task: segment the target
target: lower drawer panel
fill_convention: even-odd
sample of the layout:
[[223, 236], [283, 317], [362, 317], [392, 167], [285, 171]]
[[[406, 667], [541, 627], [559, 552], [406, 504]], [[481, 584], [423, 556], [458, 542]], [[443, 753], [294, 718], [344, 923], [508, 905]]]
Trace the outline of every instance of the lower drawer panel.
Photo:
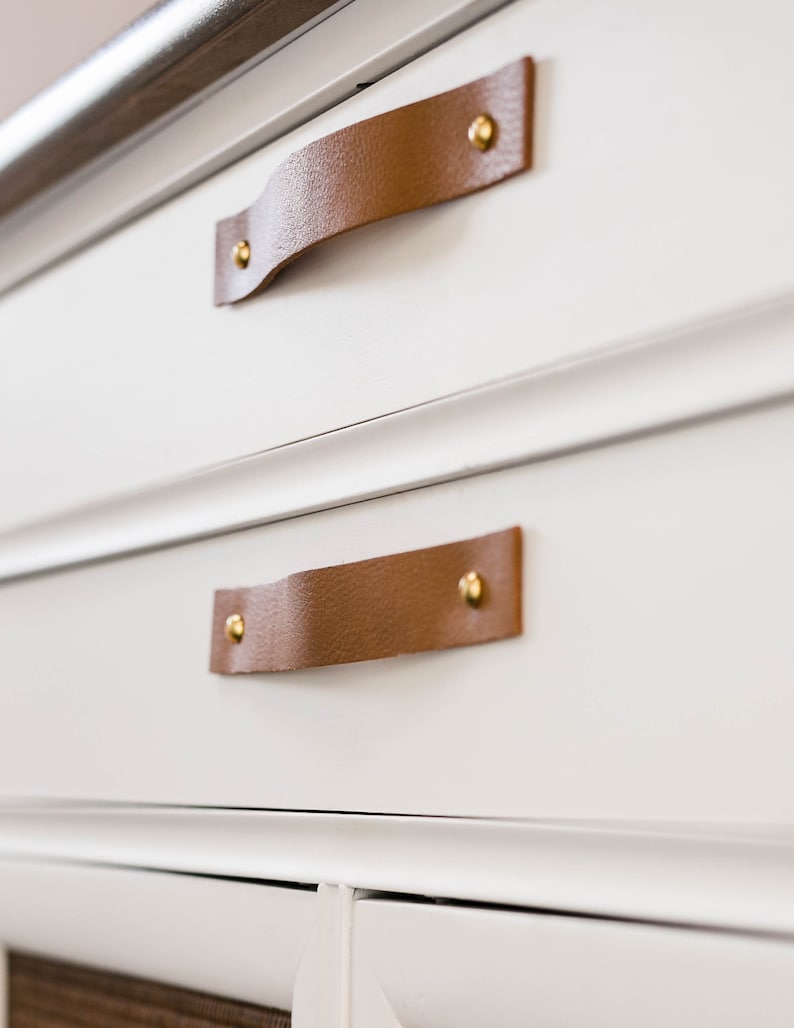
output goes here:
[[[292, 1010], [294, 985], [302, 957], [310, 942], [317, 906], [317, 891], [184, 874], [6, 858], [0, 861], [0, 961], [7, 950], [55, 962], [49, 969], [40, 969], [51, 979], [49, 992], [67, 987], [68, 978], [58, 974], [58, 960], [98, 969], [94, 978], [77, 973], [73, 986], [93, 994], [97, 1004], [105, 987], [100, 979], [120, 976], [116, 993], [135, 1005], [142, 992], [129, 980], [146, 980], [153, 991], [160, 982], [165, 994], [170, 987], [279, 1010]], [[25, 994], [29, 996], [37, 969], [25, 964]], [[10, 967], [11, 998], [14, 1003], [14, 966]], [[188, 998], [185, 1012], [196, 1005]]]
[[635, 1028], [746, 1028], [750, 1025], [785, 1028], [794, 1021], [794, 997], [790, 986], [794, 969], [794, 947], [791, 943], [681, 929], [567, 917], [452, 908], [396, 902], [364, 901], [356, 904], [354, 922], [352, 1028], [479, 1028], [484, 1024], [521, 1028], [534, 1024], [568, 1028]]
[[[204, 805], [525, 817], [792, 822], [790, 726], [794, 717], [794, 577], [793, 408], [788, 406], [334, 510], [183, 547], [8, 584], [0, 590], [0, 790], [3, 794]], [[213, 594], [215, 588], [255, 585], [298, 571], [476, 536], [515, 524], [524, 528], [524, 634], [519, 638], [449, 651], [284, 674], [221, 676], [208, 673]]]

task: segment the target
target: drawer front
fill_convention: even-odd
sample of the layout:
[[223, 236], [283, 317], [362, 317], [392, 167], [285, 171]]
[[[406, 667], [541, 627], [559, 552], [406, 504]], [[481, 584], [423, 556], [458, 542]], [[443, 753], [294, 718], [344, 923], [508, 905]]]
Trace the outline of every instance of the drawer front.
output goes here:
[[[715, 0], [699, 3], [696, 18], [689, 2], [518, 0], [303, 127], [15, 290], [0, 305], [0, 345], [8, 347], [0, 389], [0, 408], [8, 428], [0, 440], [0, 462], [4, 470], [3, 526], [350, 424], [714, 314], [791, 290], [794, 213], [789, 202], [794, 160], [785, 131], [793, 70], [787, 44], [793, 12], [785, 0], [764, 0], [750, 19]], [[534, 168], [481, 193], [367, 227], [322, 245], [280, 275], [266, 292], [230, 310], [213, 308], [214, 225], [251, 205], [281, 162], [300, 148], [347, 125], [477, 79], [528, 53], [537, 60]]]
[[[0, 782], [3, 794], [208, 805], [454, 815], [792, 822], [790, 723], [794, 712], [794, 643], [790, 629], [794, 574], [790, 526], [794, 504], [790, 450], [794, 408], [786, 406], [347, 507], [190, 545], [6, 584], [0, 590], [0, 667]], [[477, 536], [513, 525], [523, 526], [523, 635], [484, 645], [285, 673], [221, 675], [208, 672], [214, 589], [260, 585], [300, 571]]]
[[[115, 990], [117, 1002], [123, 996], [133, 1004], [140, 998], [140, 978], [182, 990], [189, 1007], [193, 991], [280, 1010], [293, 1010], [293, 996], [303, 957], [311, 942], [318, 901], [316, 890], [287, 888], [182, 873], [60, 862], [51, 851], [45, 860], [32, 861], [4, 858], [0, 863], [0, 973], [6, 951], [73, 963], [124, 976]], [[99, 1002], [103, 975], [84, 977], [78, 972], [71, 985], [79, 990], [81, 986]], [[68, 985], [68, 977], [59, 975], [55, 964], [43, 999]], [[27, 1004], [38, 985], [30, 980], [36, 967], [26, 967], [20, 987]], [[13, 965], [10, 984], [11, 1003], [16, 999]], [[110, 1023], [84, 1020], [76, 1023]]]
[[794, 1020], [794, 999], [790, 985], [794, 966], [794, 944], [787, 942], [638, 924], [612, 923], [591, 919], [362, 900], [354, 908], [352, 965], [354, 969], [351, 1028], [475, 1028], [488, 1023], [507, 1028], [524, 1028], [529, 1024], [553, 1025], [557, 1028], [631, 1028], [639, 1022], [648, 1028], [744, 1028], [751, 1024], [782, 1028]]

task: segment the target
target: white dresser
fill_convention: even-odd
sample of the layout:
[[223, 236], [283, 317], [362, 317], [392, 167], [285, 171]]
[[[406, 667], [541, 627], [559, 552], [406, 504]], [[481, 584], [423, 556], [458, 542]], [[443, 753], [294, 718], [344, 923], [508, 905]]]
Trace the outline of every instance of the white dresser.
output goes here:
[[[436, 0], [396, 5], [341, 3], [0, 219], [0, 470], [0, 946], [292, 1011], [294, 1028], [517, 1028], [524, 1025], [780, 1028], [794, 1024], [794, 809], [790, 728], [794, 720], [794, 243], [791, 15], [789, 4], [669, 0]], [[253, 204], [284, 161], [299, 162], [286, 209], [272, 206], [258, 233], [282, 215], [308, 220], [325, 200], [308, 189], [314, 157], [333, 133], [483, 78], [527, 56], [534, 60], [530, 168], [449, 201], [369, 223], [312, 247], [257, 295], [215, 307], [215, 226]], [[212, 623], [224, 625], [216, 589], [249, 590], [299, 574], [474, 539], [515, 526], [522, 532], [520, 633], [479, 645], [411, 646], [410, 610], [436, 588], [426, 564], [349, 603], [329, 586], [310, 600], [322, 627], [302, 621], [309, 594], [291, 586], [297, 610], [271, 631], [378, 639], [382, 631], [403, 655], [269, 673], [219, 674], [209, 670]], [[420, 179], [443, 126], [422, 113], [392, 152], [354, 150], [375, 197], [406, 147]], [[461, 117], [458, 156], [453, 108], [449, 162], [498, 160], [509, 141], [506, 117], [480, 108]], [[445, 639], [467, 600], [453, 574], [438, 631]], [[465, 612], [474, 627], [503, 584], [485, 573], [485, 605]], [[470, 127], [478, 115], [495, 127], [480, 156]], [[276, 620], [246, 616], [242, 647]], [[408, 621], [383, 626], [397, 591]]]

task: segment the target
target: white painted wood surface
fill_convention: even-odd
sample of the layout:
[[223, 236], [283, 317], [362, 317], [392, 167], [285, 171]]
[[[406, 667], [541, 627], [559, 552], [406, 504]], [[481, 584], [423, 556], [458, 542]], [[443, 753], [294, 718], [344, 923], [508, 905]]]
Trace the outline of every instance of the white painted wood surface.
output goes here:
[[794, 396], [794, 299], [750, 309], [676, 333], [599, 352], [579, 361], [557, 363], [531, 374], [237, 461], [156, 488], [0, 534], [0, 579], [249, 527], [519, 463], [543, 459], [626, 436]]
[[[345, 884], [361, 889], [556, 910], [573, 910], [593, 915], [696, 925], [707, 924], [733, 930], [794, 935], [794, 828], [631, 824], [504, 821], [265, 811], [200, 810], [84, 805], [4, 803], [0, 809], [0, 856], [7, 859], [150, 867], [189, 872], [307, 883]], [[332, 907], [318, 914], [318, 925], [338, 922], [336, 900], [327, 900]]]
[[[794, 214], [789, 198], [794, 159], [787, 132], [791, 6], [782, 0], [765, 0], [749, 20], [744, 5], [707, 0], [694, 11], [686, 0], [638, 5], [628, 0], [520, 0], [302, 128], [11, 293], [0, 307], [2, 443], [5, 497], [0, 522], [7, 526], [340, 427], [600, 348], [792, 292]], [[299, 261], [263, 296], [232, 311], [210, 306], [213, 223], [253, 200], [278, 162], [297, 147], [349, 122], [467, 81], [528, 51], [539, 60], [536, 169], [480, 195], [354, 233]]]
[[[538, 1023], [683, 1028], [790, 1025], [794, 906], [790, 725], [794, 716], [792, 396], [794, 156], [788, 136], [791, 6], [764, 0], [750, 18], [739, 2], [520, 0], [258, 153], [6, 295], [0, 305], [0, 463], [4, 472], [0, 574], [7, 577], [267, 522], [269, 526], [0, 587], [0, 794], [129, 802], [130, 807], [6, 803], [0, 810], [0, 942], [283, 1007], [295, 999], [295, 1028], [431, 1028]], [[297, 264], [262, 298], [231, 311], [210, 309], [213, 222], [248, 204], [284, 155], [335, 128], [476, 77], [528, 51], [539, 60], [537, 169], [488, 193], [341, 238]], [[525, 636], [486, 647], [279, 676], [215, 677], [206, 672], [213, 589], [258, 583], [299, 570], [467, 537], [516, 523], [526, 530]], [[22, 247], [23, 221], [0, 244], [0, 277], [7, 283], [43, 262], [341, 99], [362, 76], [382, 75], [492, 5], [454, 0], [383, 6], [361, 0], [167, 129], [170, 146], [156, 166], [157, 138], [38, 211]], [[352, 898], [357, 888], [667, 922], [667, 928]], [[168, 870], [320, 884], [319, 893], [166, 874]], [[36, 526], [30, 520], [119, 495], [117, 502]], [[143, 808], [142, 803], [290, 809], [294, 812]], [[381, 9], [376, 35], [342, 30]], [[696, 931], [700, 925], [775, 935], [775, 940]]]
[[343, 885], [320, 884], [317, 896], [317, 912], [311, 941], [304, 955], [295, 984], [292, 1028], [349, 1028], [350, 996], [350, 958], [352, 943], [352, 926], [353, 890]]
[[788, 1028], [794, 1020], [794, 943], [748, 937], [569, 918], [365, 900], [354, 905], [354, 1003], [351, 1028], [475, 1028], [485, 1025], [515, 1028], [547, 1024], [560, 1028], [632, 1028], [639, 1023], [646, 1028]]
[[310, 891], [136, 870], [0, 860], [0, 945], [25, 951], [290, 1010], [296, 974], [315, 919], [316, 893]]
[[[19, 582], [0, 589], [0, 660], [8, 686], [0, 694], [0, 779], [3, 794], [167, 803], [482, 816], [792, 823], [794, 811], [789, 783], [794, 641], [790, 628], [794, 571], [791, 543], [794, 406], [788, 405], [298, 519], [177, 549]], [[518, 639], [473, 648], [273, 676], [211, 676], [207, 669], [213, 589], [271, 581], [294, 571], [466, 538], [513, 524], [525, 529], [525, 635]]]

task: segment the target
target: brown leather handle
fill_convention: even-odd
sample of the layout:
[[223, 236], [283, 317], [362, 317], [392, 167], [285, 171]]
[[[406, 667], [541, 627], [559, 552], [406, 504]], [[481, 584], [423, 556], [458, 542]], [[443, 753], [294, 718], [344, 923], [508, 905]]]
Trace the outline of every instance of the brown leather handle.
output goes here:
[[210, 671], [226, 674], [281, 671], [362, 661], [504, 639], [521, 634], [521, 529], [516, 527], [474, 539], [352, 563], [302, 572], [271, 584], [215, 592]]
[[250, 208], [217, 224], [215, 305], [230, 304], [251, 296], [266, 287], [283, 267], [317, 244], [356, 227], [456, 198], [490, 186], [531, 166], [534, 65], [530, 58], [524, 58], [486, 77], [453, 90], [361, 122], [320, 139], [291, 155], [276, 169], [259, 199]]

